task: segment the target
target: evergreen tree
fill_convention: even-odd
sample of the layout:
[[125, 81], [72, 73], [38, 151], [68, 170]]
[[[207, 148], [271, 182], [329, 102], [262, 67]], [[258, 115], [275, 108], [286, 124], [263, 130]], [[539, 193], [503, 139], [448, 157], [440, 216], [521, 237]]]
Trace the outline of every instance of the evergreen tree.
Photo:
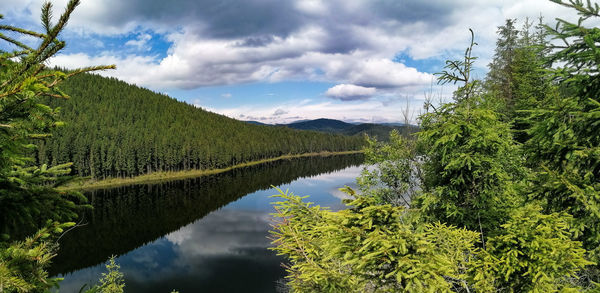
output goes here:
[[[50, 236], [63, 233], [64, 229], [74, 223], [59, 224], [59, 221], [66, 221], [76, 218], [78, 205], [86, 199], [78, 193], [60, 192], [53, 188], [69, 179], [62, 176], [69, 173], [70, 164], [32, 166], [33, 158], [29, 155], [32, 148], [31, 140], [48, 138], [50, 131], [59, 126], [56, 110], [42, 103], [43, 97], [63, 99], [68, 97], [55, 86], [68, 77], [85, 72], [110, 68], [115, 66], [104, 66], [84, 68], [67, 73], [45, 69], [45, 62], [66, 45], [57, 38], [79, 1], [71, 0], [56, 24], [52, 23], [50, 2], [43, 5], [41, 17], [44, 32], [39, 33], [7, 25], [0, 25], [0, 38], [17, 48], [10, 52], [0, 52], [0, 264], [0, 292], [45, 292], [57, 285], [58, 279], [49, 279], [45, 269], [49, 264], [50, 259], [55, 256], [56, 246]], [[38, 39], [38, 46], [33, 48], [3, 33], [7, 31]], [[23, 238], [26, 232], [41, 228], [33, 237], [29, 237], [22, 241], [15, 241]]]
[[[453, 101], [421, 116], [421, 131], [417, 133], [416, 150], [409, 148], [410, 144], [394, 142], [386, 147], [371, 143], [366, 152], [379, 170], [364, 172], [362, 195], [346, 189], [356, 200], [348, 201], [349, 209], [338, 212], [326, 211], [303, 202], [303, 198], [280, 192], [281, 201], [276, 203], [277, 216], [282, 219], [273, 232], [276, 251], [289, 257], [288, 273], [291, 287], [298, 292], [333, 289], [346, 291], [375, 292], [405, 291], [412, 292], [550, 292], [592, 289], [590, 281], [578, 282], [578, 277], [591, 265], [572, 225], [573, 217], [561, 210], [542, 210], [543, 203], [528, 197], [529, 189], [535, 182], [524, 164], [519, 146], [512, 138], [509, 122], [502, 118], [489, 93], [482, 92], [478, 82], [469, 78], [474, 59], [471, 55], [473, 40], [462, 61], [449, 61], [439, 80], [443, 82], [461, 82]], [[390, 205], [384, 201], [391, 199], [394, 205], [409, 189], [413, 199], [406, 207]], [[414, 174], [420, 177], [415, 189], [405, 183]]]
[[[424, 159], [422, 188], [424, 192], [419, 199], [419, 207], [424, 209], [424, 215], [432, 220], [487, 233], [497, 227], [511, 209], [521, 203], [511, 183], [524, 175], [512, 138], [508, 124], [500, 121], [497, 113], [490, 109], [482, 102], [481, 95], [473, 94], [465, 98], [461, 93], [479, 82], [463, 78], [462, 85], [455, 94], [455, 101], [444, 105], [430, 113], [421, 116], [421, 131], [417, 133], [420, 150]], [[461, 68], [451, 68], [440, 75], [439, 82], [444, 83], [457, 80], [461, 76], [469, 76], [472, 69], [472, 63], [466, 64]], [[476, 42], [472, 40], [467, 52], [471, 51]]]
[[512, 69], [515, 58], [515, 52], [519, 46], [519, 41], [518, 37], [519, 33], [515, 26], [516, 19], [507, 19], [503, 26], [498, 27], [498, 38], [496, 42], [496, 47], [493, 60], [489, 65], [489, 71], [487, 77], [486, 83], [490, 91], [502, 99], [501, 101], [506, 110], [510, 112], [514, 108], [513, 79]]
[[536, 26], [537, 30], [532, 31], [532, 24], [527, 18], [520, 32], [515, 27], [516, 19], [506, 19], [506, 24], [498, 28], [498, 40], [496, 44], [495, 54], [485, 81], [486, 93], [485, 100], [501, 115], [500, 119], [510, 123], [517, 141], [524, 142], [527, 137], [525, 130], [528, 126], [526, 118], [529, 115], [527, 111], [538, 107], [546, 96], [551, 92], [552, 87], [547, 74], [547, 65], [545, 59], [547, 42], [545, 30], [541, 27], [543, 18], [539, 18], [540, 23]]
[[557, 1], [553, 2], [575, 9], [581, 17], [577, 23], [571, 23], [559, 18], [555, 27], [548, 27], [550, 36], [562, 43], [551, 46], [550, 61], [557, 66], [552, 71], [552, 76], [560, 89], [545, 99], [541, 109], [533, 111], [530, 121], [531, 125], [527, 133], [532, 137], [525, 144], [530, 164], [536, 168], [536, 180], [534, 185], [533, 197], [544, 201], [546, 209], [550, 211], [566, 211], [574, 217], [579, 237], [590, 251], [592, 260], [600, 262], [600, 99], [600, 80], [599, 76], [600, 54], [597, 44], [600, 40], [600, 27], [585, 27], [586, 20], [600, 16], [598, 4], [580, 1]]

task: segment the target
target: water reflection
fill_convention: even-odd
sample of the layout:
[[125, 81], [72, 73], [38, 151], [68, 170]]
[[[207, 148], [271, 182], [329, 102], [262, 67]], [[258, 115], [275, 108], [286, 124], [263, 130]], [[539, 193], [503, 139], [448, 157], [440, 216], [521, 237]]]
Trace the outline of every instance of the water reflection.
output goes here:
[[219, 175], [179, 181], [156, 185], [147, 185], [97, 191], [88, 195], [93, 201], [94, 211], [86, 215], [89, 225], [67, 235], [61, 242], [60, 256], [53, 267], [54, 274], [66, 274], [60, 290], [65, 292], [78, 291], [83, 283], [95, 283], [103, 269], [102, 264], [111, 254], [121, 255], [117, 259], [126, 277], [127, 292], [170, 292], [173, 288], [182, 292], [274, 292], [276, 280], [283, 278], [284, 272], [280, 265], [282, 260], [267, 249], [269, 245], [268, 234], [273, 190], [268, 188], [270, 184], [278, 185], [284, 190], [288, 188], [297, 194], [311, 195], [310, 201], [337, 209], [342, 207], [337, 189], [347, 184], [352, 184], [361, 169], [357, 166], [363, 159], [359, 156], [337, 156], [328, 158], [314, 158], [290, 160], [264, 166], [241, 169]]

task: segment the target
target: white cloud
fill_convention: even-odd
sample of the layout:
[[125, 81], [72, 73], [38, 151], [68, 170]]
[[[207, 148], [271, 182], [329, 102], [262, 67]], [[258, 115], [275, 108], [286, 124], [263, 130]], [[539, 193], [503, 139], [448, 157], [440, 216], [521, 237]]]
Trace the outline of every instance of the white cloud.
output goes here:
[[297, 1], [295, 4], [297, 9], [310, 15], [314, 15], [319, 16], [325, 15], [328, 11], [326, 3], [323, 2], [325, 1], [319, 0], [305, 0], [303, 1]]
[[222, 96], [220, 97], [227, 98], [231, 98], [232, 96], [232, 94], [230, 93], [225, 93], [220, 95]]
[[275, 110], [273, 114], [271, 115], [274, 116], [280, 116], [286, 114], [290, 113], [289, 112], [284, 110], [280, 108], [276, 110]]
[[[468, 28], [474, 28], [478, 45], [474, 53], [481, 58], [475, 64], [483, 72], [493, 53], [497, 28], [507, 17], [534, 18], [541, 12], [549, 22], [555, 17], [573, 18], [574, 14], [568, 9], [543, 0], [479, 1], [472, 0], [427, 2], [416, 1], [378, 2], [359, 0], [340, 5], [341, 1], [298, 0], [287, 3], [250, 0], [242, 3], [248, 11], [226, 5], [202, 17], [194, 16], [203, 4], [195, 1], [177, 0], [177, 4], [167, 5], [160, 1], [130, 1], [100, 0], [82, 2], [68, 27], [72, 33], [111, 35], [154, 31], [162, 34], [171, 44], [165, 57], [124, 55], [127, 50], [106, 52], [94, 56], [78, 53], [60, 56], [52, 60], [52, 64], [70, 67], [109, 63], [116, 63], [119, 69], [105, 74], [157, 90], [176, 89], [191, 89], [199, 87], [261, 82], [296, 81], [323, 81], [375, 89], [379, 93], [384, 92], [401, 94], [418, 91], [427, 86], [435, 78], [432, 74], [392, 60], [398, 52], [404, 52], [412, 59], [434, 58], [439, 60], [459, 58], [468, 42]], [[37, 21], [42, 0], [21, 1], [9, 10], [16, 15], [25, 15]], [[140, 33], [136, 39], [128, 41], [125, 45], [143, 49], [152, 37], [149, 33]], [[282, 11], [263, 11], [266, 5], [281, 5]], [[247, 23], [231, 21], [238, 14], [249, 19]], [[59, 0], [54, 5], [61, 10], [67, 0]], [[262, 14], [273, 17], [266, 19], [256, 18]], [[248, 25], [259, 25], [253, 30], [249, 30]]]
[[136, 48], [141, 51], [143, 50], [148, 51], [152, 48], [148, 45], [148, 43], [152, 38], [151, 34], [145, 33], [140, 33], [136, 39], [134, 39], [130, 40], [125, 43], [126, 46], [131, 46]]
[[337, 82], [346, 82], [366, 87], [370, 86], [387, 88], [392, 87], [422, 86], [430, 83], [432, 75], [384, 58], [368, 58], [372, 53], [358, 51], [347, 54], [329, 54], [320, 52], [320, 39], [324, 37], [325, 32], [318, 28], [308, 28], [286, 38], [275, 38], [270, 44], [259, 47], [241, 47], [237, 45], [241, 40], [218, 40], [202, 39], [190, 33], [174, 33], [168, 36], [173, 45], [165, 58], [160, 59], [150, 56], [132, 56], [120, 57], [118, 52], [106, 52], [99, 56], [88, 56], [82, 53], [61, 55], [52, 60], [52, 64], [68, 67], [76, 65], [115, 63], [119, 69], [107, 74], [124, 80], [154, 89], [182, 88], [189, 89], [205, 86], [223, 85], [265, 81], [275, 82], [285, 80], [311, 80]]
[[[49, 66], [59, 66], [69, 68], [75, 68], [98, 65], [106, 65], [117, 64], [117, 70], [110, 70], [99, 72], [100, 75], [107, 76], [114, 76], [131, 83], [147, 86], [146, 79], [148, 75], [153, 76], [156, 70], [154, 62], [155, 58], [151, 56], [144, 56], [130, 55], [122, 57], [118, 57], [110, 54], [103, 54], [93, 57], [83, 53], [77, 53], [73, 54], [61, 54], [54, 57], [49, 61]], [[150, 87], [156, 90], [157, 87]], [[141, 74], [143, 72], [146, 74]]]
[[337, 99], [344, 101], [357, 100], [362, 100], [367, 99], [371, 97], [376, 93], [376, 89], [372, 87], [364, 87], [351, 84], [340, 84], [335, 86], [328, 89], [325, 94], [329, 97]]
[[[246, 120], [253, 120], [265, 123], [272, 124], [288, 123], [300, 120], [309, 119], [328, 118], [341, 120], [349, 122], [365, 122], [369, 123], [392, 122], [398, 122], [403, 121], [402, 113], [403, 108], [409, 107], [411, 113], [414, 113], [411, 123], [416, 123], [417, 115], [422, 108], [422, 99], [409, 99], [408, 105], [404, 99], [397, 99], [393, 101], [386, 101], [385, 105], [377, 99], [372, 99], [367, 101], [361, 100], [351, 103], [339, 102], [330, 100], [322, 102], [298, 103], [298, 101], [283, 102], [267, 107], [263, 105], [248, 105], [232, 108], [212, 108], [211, 111], [228, 116], [232, 118]], [[272, 115], [279, 111], [281, 115]], [[278, 110], [286, 109], [282, 112]]]

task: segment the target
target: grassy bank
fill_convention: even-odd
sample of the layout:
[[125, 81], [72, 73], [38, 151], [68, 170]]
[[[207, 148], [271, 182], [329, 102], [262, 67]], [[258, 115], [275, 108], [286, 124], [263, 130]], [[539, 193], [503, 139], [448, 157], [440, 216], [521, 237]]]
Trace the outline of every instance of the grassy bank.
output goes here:
[[293, 155], [284, 155], [278, 157], [243, 163], [228, 167], [218, 169], [196, 170], [190, 170], [171, 172], [155, 172], [134, 177], [128, 178], [109, 178], [101, 180], [92, 179], [79, 181], [60, 188], [62, 190], [88, 190], [93, 189], [114, 187], [126, 185], [145, 183], [153, 183], [157, 182], [181, 179], [197, 177], [225, 172], [233, 169], [256, 165], [281, 160], [305, 157], [341, 155], [354, 154], [360, 153], [362, 151], [345, 151], [343, 152], [329, 152], [309, 153]]

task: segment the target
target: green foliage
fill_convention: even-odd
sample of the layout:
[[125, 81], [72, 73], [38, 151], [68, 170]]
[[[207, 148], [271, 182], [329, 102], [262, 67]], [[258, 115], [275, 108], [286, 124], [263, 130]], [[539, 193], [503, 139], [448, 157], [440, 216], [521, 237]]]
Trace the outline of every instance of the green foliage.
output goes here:
[[395, 205], [402, 205], [409, 206], [416, 194], [419, 184], [420, 174], [418, 174], [420, 163], [416, 156], [415, 140], [408, 137], [402, 136], [395, 130], [389, 133], [389, 141], [386, 143], [382, 143], [374, 139], [367, 138], [368, 146], [364, 148], [365, 163], [374, 167], [364, 169], [357, 181], [361, 191], [368, 192], [381, 203], [391, 203]]
[[498, 38], [496, 42], [496, 48], [493, 61], [489, 65], [490, 70], [487, 75], [486, 83], [488, 90], [495, 94], [502, 106], [509, 112], [514, 106], [515, 99], [513, 91], [514, 77], [512, 72], [516, 57], [516, 52], [519, 46], [518, 32], [515, 27], [516, 19], [507, 19], [504, 25], [498, 28]]
[[598, 67], [600, 63], [600, 50], [595, 46], [600, 40], [600, 29], [596, 27], [585, 27], [586, 19], [598, 17], [599, 5], [580, 1], [552, 1], [577, 10], [581, 17], [576, 24], [559, 19], [555, 28], [548, 27], [550, 36], [561, 41], [562, 45], [553, 45], [550, 60], [558, 65], [552, 71], [553, 79], [557, 82], [560, 91], [547, 97], [541, 108], [531, 111], [529, 135], [531, 139], [525, 144], [529, 164], [535, 168], [537, 175], [531, 197], [544, 201], [545, 208], [549, 211], [565, 211], [575, 217], [574, 225], [579, 231], [577, 235], [591, 252], [591, 258], [596, 261], [600, 260], [600, 167], [600, 98], [600, 82], [598, 78]]
[[566, 281], [570, 278], [576, 278], [578, 272], [585, 266], [593, 263], [585, 259], [586, 250], [581, 247], [581, 243], [571, 240], [570, 224], [572, 217], [565, 213], [542, 214], [540, 207], [532, 203], [513, 211], [506, 223], [502, 225], [498, 235], [489, 239], [486, 244], [488, 252], [495, 258], [492, 269], [497, 276], [497, 287], [502, 288], [510, 288], [509, 292], [556, 292], [568, 289], [577, 289], [573, 285]]
[[419, 200], [419, 206], [423, 208], [425, 217], [478, 231], [490, 231], [496, 228], [510, 210], [522, 202], [515, 194], [515, 187], [510, 183], [523, 176], [524, 170], [519, 167], [519, 159], [507, 124], [498, 121], [497, 115], [491, 110], [465, 106], [461, 104], [446, 104], [436, 112], [425, 114], [422, 118], [422, 131], [418, 133], [420, 143], [425, 159], [423, 170], [423, 193]]
[[[64, 27], [70, 15], [80, 1], [70, 1], [56, 25], [51, 25], [50, 3], [45, 4], [43, 11], [42, 18], [44, 25], [47, 29], [47, 33], [37, 33], [6, 25], [0, 25], [0, 31], [16, 32], [29, 37], [34, 37], [40, 40], [39, 46], [34, 49], [1, 33], [2, 39], [17, 47], [16, 51], [8, 52], [0, 52], [0, 147], [0, 179], [5, 184], [16, 184], [23, 186], [43, 180], [53, 179], [57, 175], [68, 173], [68, 165], [62, 165], [51, 168], [24, 168], [31, 160], [28, 155], [32, 148], [31, 139], [37, 139], [49, 136], [48, 132], [59, 125], [56, 121], [57, 111], [41, 103], [43, 97], [68, 98], [63, 92], [55, 88], [58, 83], [73, 75], [83, 72], [111, 68], [115, 66], [85, 68], [66, 74], [62, 72], [46, 70], [44, 63], [65, 46], [65, 42], [57, 40], [57, 35]], [[11, 60], [18, 57], [17, 63]]]
[[468, 292], [472, 290], [479, 292], [499, 291], [504, 292], [552, 292], [581, 289], [576, 283], [579, 272], [586, 266], [594, 263], [587, 260], [580, 242], [572, 241], [570, 227], [571, 217], [564, 213], [543, 214], [540, 207], [531, 204], [515, 209], [492, 237], [487, 237], [486, 247], [482, 250], [479, 233], [439, 223], [421, 223], [415, 220], [415, 211], [407, 210], [403, 207], [377, 204], [374, 198], [369, 196], [358, 196], [347, 187], [345, 191], [357, 198], [347, 202], [349, 209], [334, 212], [303, 202], [304, 198], [282, 191], [276, 196], [283, 200], [275, 203], [279, 221], [272, 232], [274, 250], [288, 258], [288, 285], [296, 292]]
[[[33, 160], [29, 155], [34, 146], [30, 141], [49, 137], [48, 133], [62, 124], [56, 121], [58, 110], [43, 104], [44, 98], [61, 99], [69, 98], [63, 92], [57, 89], [56, 85], [71, 76], [84, 72], [110, 68], [115, 66], [81, 68], [69, 73], [47, 70], [44, 63], [65, 46], [64, 42], [57, 39], [58, 34], [64, 27], [79, 1], [73, 0], [68, 5], [56, 24], [51, 24], [51, 3], [45, 4], [42, 10], [42, 23], [46, 30], [43, 34], [5, 25], [0, 25], [0, 38], [17, 48], [11, 52], [0, 52], [0, 234], [18, 236], [35, 231], [48, 219], [63, 221], [75, 218], [76, 203], [82, 202], [84, 198], [78, 193], [55, 192], [50, 186], [62, 184], [70, 178], [63, 176], [70, 173], [70, 164], [64, 162], [50, 167], [44, 164], [39, 167], [32, 165]], [[34, 49], [2, 33], [6, 31], [38, 40], [38, 46]]]
[[[334, 212], [303, 202], [302, 197], [280, 191], [278, 196], [284, 200], [276, 203], [277, 216], [281, 221], [272, 232], [274, 248], [278, 253], [287, 256], [290, 264], [287, 268], [289, 284], [295, 292], [449, 292], [454, 287], [466, 287], [467, 265], [480, 250], [474, 246], [479, 237], [478, 233], [439, 224], [428, 225], [421, 230], [416, 227], [403, 207], [388, 205], [377, 205], [372, 197], [360, 197], [348, 202], [349, 209]], [[349, 194], [355, 195], [351, 189], [345, 189]]]
[[0, 242], [0, 292], [45, 292], [54, 287], [58, 287], [59, 278], [49, 278], [46, 270], [50, 264], [51, 259], [56, 255], [57, 248], [57, 244], [51, 241], [53, 237], [63, 233], [65, 228], [71, 227], [75, 223], [61, 223], [49, 221], [43, 229], [39, 230], [33, 237], [28, 237], [24, 240], [9, 244]]
[[[47, 70], [45, 66], [46, 61], [64, 47], [65, 43], [57, 38], [79, 1], [71, 0], [56, 24], [52, 24], [51, 3], [44, 4], [42, 11], [42, 22], [45, 32], [39, 33], [7, 25], [0, 25], [0, 38], [16, 48], [10, 52], [0, 51], [0, 264], [0, 292], [46, 292], [58, 284], [59, 279], [49, 278], [46, 270], [51, 260], [56, 254], [57, 247], [51, 236], [62, 233], [64, 228], [73, 226], [74, 223], [59, 224], [57, 221], [71, 220], [77, 216], [78, 204], [85, 200], [81, 194], [60, 192], [51, 187], [65, 182], [69, 178], [61, 177], [70, 172], [70, 164], [32, 166], [33, 160], [29, 155], [34, 146], [30, 141], [49, 137], [48, 133], [62, 124], [56, 121], [57, 110], [44, 104], [43, 98], [63, 99], [68, 97], [55, 86], [70, 76], [84, 72], [110, 68], [115, 66], [82, 68], [69, 73]], [[37, 47], [33, 48], [5, 34], [7, 31], [22, 37], [31, 37], [37, 40]], [[35, 235], [16, 242], [41, 227]]]
[[[417, 133], [419, 153], [423, 158], [422, 193], [417, 202], [417, 206], [423, 209], [423, 217], [430, 221], [439, 221], [481, 232], [485, 235], [496, 228], [511, 209], [521, 203], [520, 197], [516, 196], [514, 182], [523, 176], [525, 171], [522, 167], [508, 124], [499, 120], [498, 114], [481, 101], [481, 96], [472, 89], [477, 82], [468, 79], [473, 62], [441, 74], [440, 83], [456, 80], [453, 76], [464, 76], [466, 79], [457, 79], [463, 83], [455, 93], [454, 102], [445, 104], [438, 109], [421, 116], [421, 131]], [[475, 43], [472, 38], [471, 43], [465, 54], [465, 59], [474, 58], [469, 55]]]
[[[598, 15], [598, 5], [574, 0], [567, 3], [555, 1], [576, 9], [583, 17], [577, 25], [561, 21], [550, 34], [564, 41], [565, 47], [544, 48], [546, 32], [540, 30], [530, 35], [530, 23], [519, 33], [510, 19], [499, 31], [498, 48], [484, 87], [471, 78], [473, 38], [463, 60], [447, 62], [446, 70], [440, 74], [440, 82], [462, 83], [454, 95], [454, 101], [443, 105], [421, 116], [421, 129], [415, 142], [395, 138], [388, 145], [370, 141], [365, 153], [373, 167], [364, 171], [359, 181], [362, 195], [347, 190], [354, 198], [347, 210], [332, 212], [304, 203], [301, 198], [285, 193], [277, 195], [285, 200], [277, 203], [278, 215], [282, 220], [275, 228], [274, 249], [290, 258], [289, 275], [291, 288], [299, 292], [336, 290], [367, 291], [544, 292], [598, 291], [600, 248], [600, 160], [600, 81], [597, 77], [600, 52], [595, 46], [600, 40], [598, 29], [582, 27], [583, 20]], [[560, 64], [553, 71], [544, 58], [550, 53], [551, 60]], [[398, 202], [408, 193], [410, 200]]]
[[500, 120], [510, 123], [516, 141], [522, 143], [529, 139], [526, 130], [531, 126], [528, 118], [530, 110], [536, 108], [554, 89], [547, 72], [545, 56], [548, 50], [546, 38], [547, 34], [540, 16], [539, 22], [532, 31], [533, 24], [527, 18], [520, 32], [515, 26], [516, 19], [507, 19], [505, 25], [499, 27], [497, 45], [493, 61], [489, 65], [490, 70], [487, 75], [484, 85], [485, 91], [483, 98], [487, 108], [492, 109], [498, 113]]
[[111, 256], [106, 263], [105, 266], [107, 272], [102, 274], [99, 284], [95, 285], [88, 289], [84, 291], [85, 287], [89, 285], [84, 285], [80, 290], [80, 292], [87, 293], [123, 293], [125, 285], [124, 280], [124, 276], [122, 272], [119, 271], [120, 267], [115, 261], [115, 257]]
[[444, 69], [441, 73], [437, 73], [439, 82], [443, 84], [450, 83], [456, 84], [457, 83], [462, 83], [463, 85], [455, 92], [454, 96], [458, 101], [467, 100], [479, 91], [480, 81], [472, 79], [471, 73], [473, 65], [477, 57], [472, 56], [473, 47], [478, 44], [474, 40], [474, 33], [472, 29], [469, 29], [471, 36], [471, 41], [464, 54], [464, 60], [447, 60]]
[[101, 293], [120, 293], [124, 292], [123, 288], [125, 287], [123, 274], [119, 271], [120, 265], [116, 264], [112, 256], [106, 264], [107, 273], [103, 273], [100, 282]]

